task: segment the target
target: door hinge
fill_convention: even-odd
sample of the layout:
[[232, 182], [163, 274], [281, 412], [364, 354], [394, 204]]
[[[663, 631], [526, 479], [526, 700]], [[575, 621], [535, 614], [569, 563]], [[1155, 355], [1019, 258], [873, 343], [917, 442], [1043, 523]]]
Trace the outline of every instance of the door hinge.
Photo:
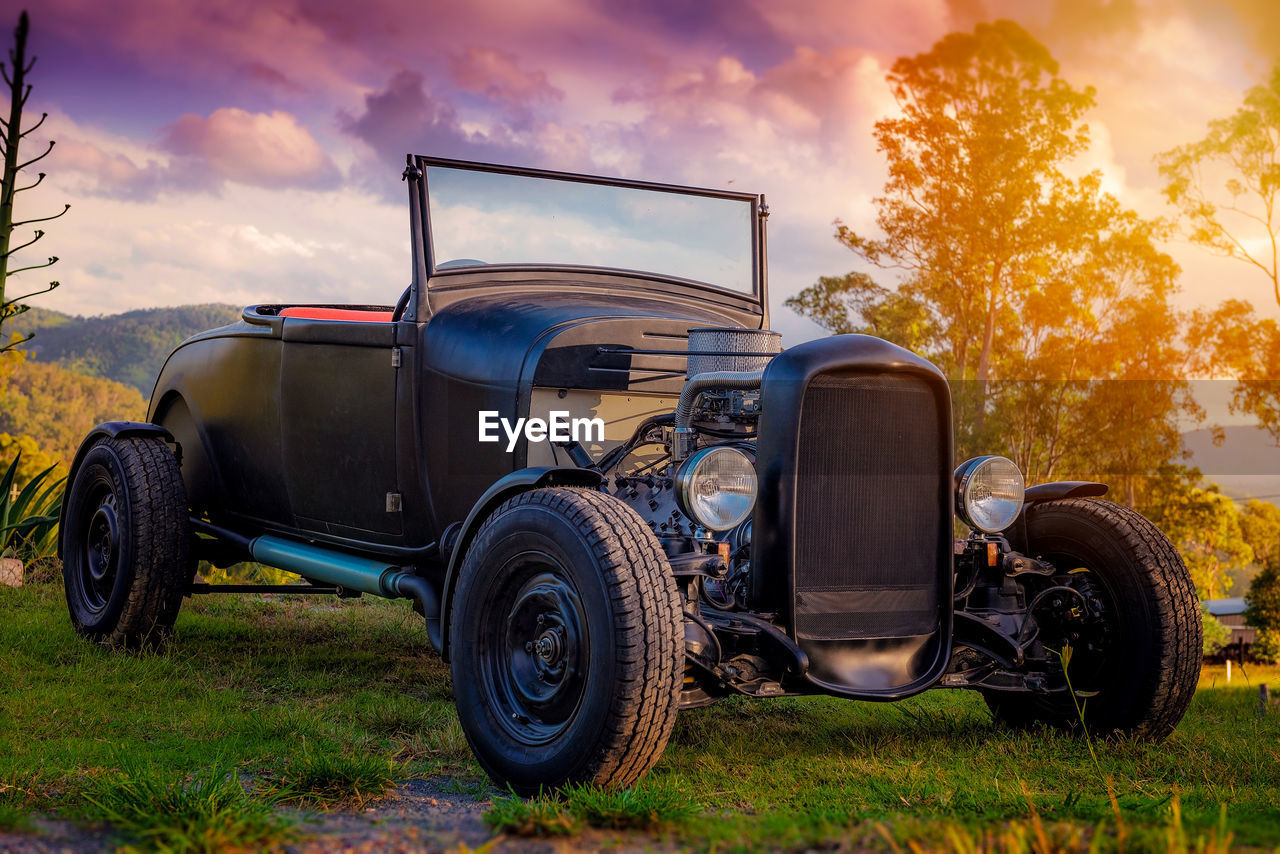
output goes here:
[[399, 368], [402, 363], [402, 359], [401, 348], [397, 347], [393, 347], [391, 351], [391, 359], [392, 367]]
[[386, 494], [386, 512], [391, 513], [400, 512], [402, 507], [402, 496], [400, 493], [390, 492]]

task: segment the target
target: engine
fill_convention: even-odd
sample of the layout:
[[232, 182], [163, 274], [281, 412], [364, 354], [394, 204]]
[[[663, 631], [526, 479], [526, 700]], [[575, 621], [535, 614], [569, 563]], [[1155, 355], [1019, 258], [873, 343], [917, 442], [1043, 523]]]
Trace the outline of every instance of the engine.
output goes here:
[[675, 564], [697, 562], [699, 575], [709, 579], [704, 590], [713, 606], [727, 608], [742, 603], [737, 593], [745, 580], [750, 542], [751, 514], [756, 488], [754, 441], [760, 414], [761, 382], [767, 362], [781, 350], [781, 337], [777, 332], [730, 328], [696, 328], [689, 331], [687, 381], [675, 413], [654, 418], [642, 425], [630, 441], [615, 449], [599, 467], [610, 477], [616, 495], [631, 505], [646, 520]]
[[702, 676], [686, 685], [684, 705], [697, 705], [713, 698], [704, 687], [729, 682], [736, 690], [764, 695], [782, 693], [782, 686], [769, 675], [781, 669], [761, 651], [760, 634], [777, 635], [783, 667], [796, 660], [798, 652], [785, 636], [749, 608], [752, 517], [757, 490], [755, 437], [761, 412], [761, 385], [765, 366], [782, 349], [778, 332], [725, 328], [690, 329], [687, 380], [675, 412], [645, 421], [630, 440], [612, 451], [600, 464], [615, 495], [633, 507], [653, 530], [669, 560], [682, 590], [687, 621], [686, 654]]

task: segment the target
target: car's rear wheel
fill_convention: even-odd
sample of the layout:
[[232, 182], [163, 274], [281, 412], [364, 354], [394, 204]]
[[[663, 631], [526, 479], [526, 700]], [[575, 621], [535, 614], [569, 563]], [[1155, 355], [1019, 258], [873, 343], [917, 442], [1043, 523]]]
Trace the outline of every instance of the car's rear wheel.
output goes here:
[[1067, 608], [1077, 599], [1090, 618], [1056, 627], [1049, 621], [1040, 629], [1043, 645], [1059, 654], [1072, 648], [1066, 673], [1079, 700], [1079, 708], [1068, 693], [1051, 696], [991, 691], [983, 693], [997, 721], [1020, 727], [1039, 722], [1066, 728], [1079, 728], [1081, 714], [1090, 731], [1101, 734], [1118, 733], [1156, 742], [1168, 736], [1186, 712], [1196, 687], [1203, 653], [1199, 603], [1192, 580], [1177, 550], [1155, 525], [1128, 507], [1097, 499], [1077, 498], [1042, 503], [1028, 509], [1027, 536], [1030, 551], [1059, 570], [1064, 595]]
[[66, 597], [72, 623], [79, 634], [107, 645], [134, 648], [157, 645], [167, 638], [177, 617], [186, 582], [191, 574], [189, 514], [179, 464], [167, 445], [156, 438], [104, 438], [88, 450], [68, 491], [62, 538], [63, 570]]
[[659, 758], [674, 726], [683, 670], [683, 636], [678, 593], [670, 567], [654, 535], [628, 506], [601, 492], [551, 487], [523, 493], [502, 504], [484, 524], [465, 556], [451, 620], [451, 662], [455, 697], [463, 729], [481, 765], [495, 781], [525, 794], [578, 781], [613, 786], [632, 784]]

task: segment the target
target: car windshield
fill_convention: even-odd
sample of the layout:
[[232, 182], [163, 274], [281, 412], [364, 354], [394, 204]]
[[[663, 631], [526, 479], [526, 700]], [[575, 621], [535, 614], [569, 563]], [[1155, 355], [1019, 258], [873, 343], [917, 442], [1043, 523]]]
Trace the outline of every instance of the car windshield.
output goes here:
[[427, 165], [426, 180], [432, 253], [435, 271], [505, 266], [596, 268], [640, 272], [701, 283], [748, 295], [754, 294], [752, 198], [729, 198], [712, 195], [433, 165]]

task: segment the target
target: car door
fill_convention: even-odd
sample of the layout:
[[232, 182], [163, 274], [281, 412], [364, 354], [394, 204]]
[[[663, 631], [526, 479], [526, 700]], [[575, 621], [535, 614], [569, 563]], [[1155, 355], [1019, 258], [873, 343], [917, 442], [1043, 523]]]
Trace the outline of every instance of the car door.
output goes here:
[[345, 320], [286, 317], [282, 331], [281, 390], [281, 447], [292, 509], [298, 528], [348, 539], [379, 541], [403, 533], [396, 448], [396, 393], [399, 351], [395, 346], [394, 323], [380, 320]]

